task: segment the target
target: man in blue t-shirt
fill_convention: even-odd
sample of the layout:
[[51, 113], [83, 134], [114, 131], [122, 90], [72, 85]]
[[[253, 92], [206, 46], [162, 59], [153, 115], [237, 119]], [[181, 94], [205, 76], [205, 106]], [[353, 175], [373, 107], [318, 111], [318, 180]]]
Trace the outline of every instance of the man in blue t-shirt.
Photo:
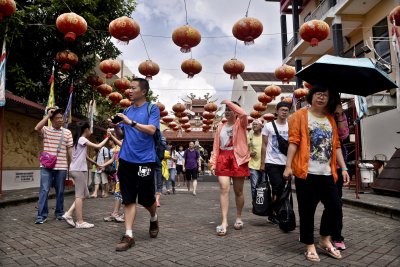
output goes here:
[[117, 114], [122, 120], [115, 128], [116, 133], [124, 139], [119, 155], [119, 159], [118, 176], [120, 184], [120, 190], [125, 208], [125, 223], [126, 233], [116, 247], [116, 251], [125, 251], [135, 244], [132, 231], [134, 221], [136, 212], [136, 200], [149, 211], [151, 216], [149, 233], [152, 238], [156, 238], [159, 230], [158, 223], [158, 219], [156, 211], [154, 175], [154, 167], [156, 160], [155, 144], [153, 135], [160, 126], [160, 112], [157, 106], [153, 105], [149, 110], [149, 103], [145, 100], [149, 90], [149, 85], [148, 81], [142, 78], [135, 78], [131, 83], [131, 87], [129, 95], [129, 99], [133, 104], [123, 112]]

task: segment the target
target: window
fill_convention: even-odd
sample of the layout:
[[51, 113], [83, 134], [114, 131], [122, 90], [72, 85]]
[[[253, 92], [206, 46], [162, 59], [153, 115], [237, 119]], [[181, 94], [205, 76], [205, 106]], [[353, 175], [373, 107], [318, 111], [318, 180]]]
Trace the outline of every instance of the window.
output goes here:
[[361, 58], [365, 55], [363, 50], [362, 49], [362, 48], [364, 45], [363, 41], [362, 41], [358, 43], [353, 47], [352, 47], [345, 52], [343, 56], [343, 57], [348, 58], [352, 58], [353, 56], [354, 53], [356, 58]]
[[377, 54], [376, 56], [377, 61], [380, 57], [381, 58], [388, 63], [391, 64], [390, 44], [389, 37], [389, 33], [387, 19], [385, 16], [385, 18], [372, 27], [372, 31], [373, 29], [373, 38], [374, 36], [373, 44]]

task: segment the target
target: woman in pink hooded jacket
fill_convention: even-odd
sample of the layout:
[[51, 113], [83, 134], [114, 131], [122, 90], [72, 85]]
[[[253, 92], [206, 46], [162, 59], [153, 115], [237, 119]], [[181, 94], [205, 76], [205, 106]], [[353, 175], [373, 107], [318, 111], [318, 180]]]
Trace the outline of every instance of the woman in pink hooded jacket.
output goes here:
[[210, 161], [212, 173], [218, 176], [220, 187], [220, 201], [222, 217], [222, 224], [216, 227], [217, 235], [222, 236], [226, 235], [228, 224], [229, 195], [230, 185], [230, 177], [232, 177], [236, 203], [236, 221], [234, 224], [234, 229], [239, 230], [243, 228], [243, 223], [241, 215], [244, 204], [243, 188], [245, 177], [250, 176], [248, 165], [250, 158], [247, 141], [247, 115], [243, 109], [239, 107], [239, 104], [224, 99], [221, 104], [226, 104], [225, 116], [227, 122], [219, 124], [214, 140], [212, 157]]

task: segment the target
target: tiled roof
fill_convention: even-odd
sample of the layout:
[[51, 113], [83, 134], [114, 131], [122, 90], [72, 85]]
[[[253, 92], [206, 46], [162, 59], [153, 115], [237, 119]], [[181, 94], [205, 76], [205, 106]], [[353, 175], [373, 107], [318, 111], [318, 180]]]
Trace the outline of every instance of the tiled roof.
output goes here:
[[207, 104], [207, 100], [205, 99], [193, 99], [192, 102], [192, 106], [203, 106]]
[[[288, 85], [284, 84], [286, 85], [277, 85], [282, 89], [282, 93], [292, 93], [296, 88], [296, 86], [294, 85]], [[265, 88], [270, 85], [266, 84], [268, 85], [261, 85], [251, 84], [251, 86], [257, 93], [264, 92]]]
[[[244, 72], [241, 74], [240, 75], [244, 81], [280, 81], [280, 80], [276, 78], [274, 73], [272, 72]], [[293, 81], [294, 81], [294, 79], [290, 80]]]

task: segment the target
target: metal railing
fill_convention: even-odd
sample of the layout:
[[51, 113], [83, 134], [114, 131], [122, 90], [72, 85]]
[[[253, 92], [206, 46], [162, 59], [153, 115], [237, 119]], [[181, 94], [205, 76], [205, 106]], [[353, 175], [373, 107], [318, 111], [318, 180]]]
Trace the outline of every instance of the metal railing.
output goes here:
[[295, 46], [296, 45], [293, 36], [287, 43], [285, 46], [285, 57], [288, 57], [290, 53], [291, 53]]
[[336, 4], [336, 1], [334, 0], [323, 0], [313, 12], [304, 18], [304, 22], [305, 22], [316, 19], [317, 20], [321, 19], [329, 10], [332, 7]]

